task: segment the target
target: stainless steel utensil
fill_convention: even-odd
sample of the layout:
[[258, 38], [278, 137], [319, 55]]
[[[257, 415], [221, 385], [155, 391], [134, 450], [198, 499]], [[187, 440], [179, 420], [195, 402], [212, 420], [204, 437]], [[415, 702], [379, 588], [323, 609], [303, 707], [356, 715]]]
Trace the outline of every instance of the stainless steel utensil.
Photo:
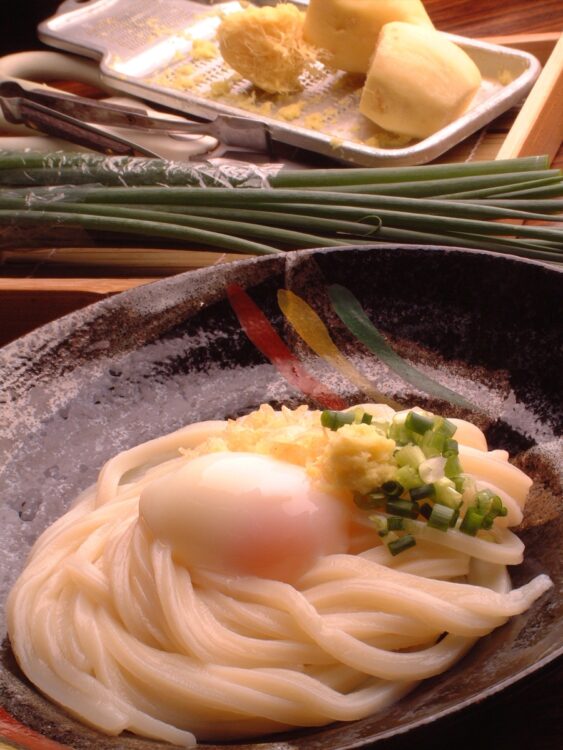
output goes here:
[[110, 133], [97, 125], [171, 134], [204, 134], [213, 136], [223, 145], [256, 152], [269, 152], [270, 144], [267, 126], [248, 118], [228, 115], [219, 115], [212, 121], [200, 122], [147, 116], [142, 110], [68, 94], [36, 88], [26, 88], [16, 81], [0, 81], [0, 106], [8, 122], [23, 123], [32, 128], [106, 153], [157, 156], [157, 154], [123, 137]]

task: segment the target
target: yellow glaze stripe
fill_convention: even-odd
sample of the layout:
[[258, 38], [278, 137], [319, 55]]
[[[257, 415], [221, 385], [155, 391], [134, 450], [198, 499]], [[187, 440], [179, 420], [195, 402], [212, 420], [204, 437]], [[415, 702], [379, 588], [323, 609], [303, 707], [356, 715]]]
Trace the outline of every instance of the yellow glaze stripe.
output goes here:
[[371, 400], [378, 403], [385, 403], [395, 408], [400, 407], [397, 403], [383, 395], [339, 350], [332, 340], [326, 327], [314, 310], [299, 296], [288, 290], [280, 289], [277, 294], [279, 307], [288, 321], [297, 333], [314, 352], [351, 381]]

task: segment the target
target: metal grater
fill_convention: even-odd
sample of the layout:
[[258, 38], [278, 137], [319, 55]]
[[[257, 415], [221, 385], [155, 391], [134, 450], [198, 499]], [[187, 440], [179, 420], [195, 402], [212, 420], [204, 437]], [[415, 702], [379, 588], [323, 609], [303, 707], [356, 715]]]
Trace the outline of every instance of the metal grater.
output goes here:
[[242, 9], [239, 0], [220, 3], [189, 0], [65, 0], [54, 16], [39, 25], [39, 37], [47, 44], [99, 60], [102, 76], [111, 87], [186, 114], [208, 120], [220, 114], [243, 115], [265, 124], [273, 140], [315, 152], [343, 162], [365, 166], [419, 164], [431, 161], [511, 107], [520, 103], [532, 86], [540, 70], [539, 62], [528, 53], [452, 35], [446, 35], [470, 55], [481, 71], [483, 82], [469, 111], [441, 131], [421, 141], [411, 141], [378, 128], [358, 112], [363, 78], [329, 70], [320, 63], [302, 78], [303, 90], [293, 95], [275, 96], [258, 91], [247, 81], [241, 79], [221, 58], [219, 52], [208, 58], [200, 54], [206, 43], [214, 44], [215, 32], [223, 14]]

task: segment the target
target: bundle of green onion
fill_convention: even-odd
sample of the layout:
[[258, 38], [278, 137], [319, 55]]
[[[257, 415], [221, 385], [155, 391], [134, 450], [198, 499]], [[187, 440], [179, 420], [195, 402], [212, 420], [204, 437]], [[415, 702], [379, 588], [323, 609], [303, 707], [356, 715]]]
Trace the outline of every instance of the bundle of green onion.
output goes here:
[[[386, 430], [386, 436], [394, 440], [397, 447], [394, 454], [396, 465], [395, 478], [365, 494], [357, 494], [354, 499], [359, 509], [372, 512], [369, 518], [387, 545], [390, 552], [395, 555], [415, 545], [417, 537], [428, 536], [428, 529], [474, 536], [492, 529], [495, 518], [508, 515], [500, 497], [488, 489], [477, 490], [473, 479], [463, 471], [459, 458], [459, 446], [454, 437], [456, 425], [449, 420], [429, 413], [412, 410], [397, 414]], [[345, 411], [324, 410], [321, 415], [321, 425], [336, 431], [346, 424], [360, 423], [371, 424], [371, 415], [358, 409]]]
[[560, 169], [549, 169], [547, 156], [483, 162], [369, 169], [280, 170], [259, 187], [241, 187], [240, 176], [225, 185], [225, 178], [216, 179], [208, 164], [194, 165], [151, 159], [63, 153], [45, 154], [0, 152], [0, 224], [18, 227], [11, 235], [13, 247], [26, 245], [26, 233], [42, 228], [78, 227], [88, 232], [98, 247], [117, 235], [125, 245], [149, 238], [155, 247], [167, 246], [219, 250], [248, 254], [266, 254], [302, 248], [384, 243], [437, 244], [482, 249], [559, 263], [563, 256], [563, 231], [560, 226], [545, 226], [550, 222], [561, 222], [563, 211], [563, 178]]

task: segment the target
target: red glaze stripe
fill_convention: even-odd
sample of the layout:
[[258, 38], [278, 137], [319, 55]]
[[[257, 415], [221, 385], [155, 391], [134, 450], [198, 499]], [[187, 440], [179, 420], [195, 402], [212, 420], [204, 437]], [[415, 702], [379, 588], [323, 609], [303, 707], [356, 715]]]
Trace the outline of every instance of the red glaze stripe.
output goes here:
[[70, 746], [61, 744], [44, 737], [40, 734], [22, 724], [0, 707], [0, 740], [12, 741], [29, 750], [71, 750]]
[[339, 410], [347, 407], [346, 402], [339, 396], [328, 389], [306, 371], [300, 361], [286, 345], [274, 329], [264, 314], [240, 285], [234, 283], [227, 286], [227, 295], [230, 303], [237, 316], [244, 331], [248, 337], [261, 353], [265, 355], [289, 383], [307, 395], [315, 399], [322, 407]]

